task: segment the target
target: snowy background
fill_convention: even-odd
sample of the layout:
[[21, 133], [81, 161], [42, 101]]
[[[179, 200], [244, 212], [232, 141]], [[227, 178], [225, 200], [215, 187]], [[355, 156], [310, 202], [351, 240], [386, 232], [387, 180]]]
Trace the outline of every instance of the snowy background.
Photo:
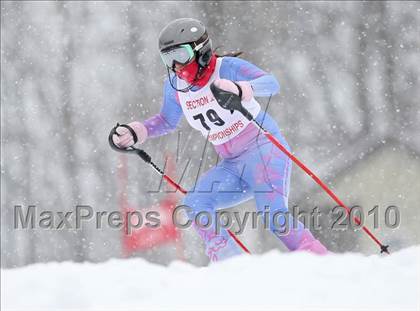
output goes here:
[[[281, 93], [272, 98], [268, 111], [278, 122], [294, 153], [327, 182], [348, 205], [361, 205], [366, 212], [376, 205], [380, 206], [382, 224], [385, 207], [396, 204], [401, 212], [401, 225], [393, 230], [381, 227], [373, 231], [395, 251], [402, 250], [394, 260], [360, 256], [376, 254], [378, 249], [365, 235], [351, 230], [336, 232], [329, 230], [329, 219], [322, 218], [322, 230], [313, 233], [334, 253], [355, 252], [359, 255], [332, 256], [331, 263], [341, 267], [327, 272], [328, 260], [322, 263], [317, 280], [327, 275], [339, 283], [347, 283], [347, 274], [334, 275], [359, 258], [363, 267], [379, 265], [377, 272], [388, 265], [396, 266], [412, 257], [417, 249], [404, 249], [419, 244], [420, 134], [420, 55], [419, 50], [420, 6], [418, 2], [163, 2], [19, 2], [1, 1], [1, 273], [15, 280], [5, 297], [13, 301], [25, 280], [35, 280], [31, 289], [47, 290], [47, 284], [38, 284], [40, 275], [66, 267], [60, 277], [64, 282], [73, 272], [94, 274], [101, 269], [116, 271], [127, 255], [122, 251], [122, 231], [107, 228], [96, 230], [94, 224], [83, 226], [83, 230], [14, 230], [13, 225], [13, 206], [36, 205], [39, 210], [70, 211], [78, 204], [89, 205], [96, 211], [116, 211], [120, 209], [119, 193], [124, 192], [131, 205], [137, 208], [146, 208], [160, 201], [166, 194], [147, 192], [158, 188], [160, 181], [153, 170], [134, 157], [123, 158], [110, 149], [107, 142], [108, 132], [117, 123], [145, 119], [160, 111], [163, 82], [166, 72], [158, 53], [157, 40], [160, 31], [172, 18], [191, 17], [203, 20], [218, 52], [243, 51], [243, 57], [276, 76], [281, 84]], [[187, 231], [182, 234], [181, 243], [171, 243], [144, 251], [133, 252], [130, 256], [144, 258], [126, 260], [123, 273], [135, 272], [139, 279], [145, 269], [164, 269], [146, 262], [167, 265], [177, 259], [188, 263], [175, 263], [174, 273], [191, 273], [193, 266], [206, 266], [208, 261], [195, 234]], [[181, 182], [187, 189], [194, 183], [200, 163], [199, 158], [205, 143], [200, 133], [193, 132], [183, 119], [178, 131], [167, 136], [147, 141], [143, 147], [160, 167], [165, 163], [164, 154], [177, 155], [176, 176], [180, 177], [189, 158], [192, 165]], [[328, 212], [334, 205], [301, 170], [294, 166], [289, 204], [309, 210], [317, 206]], [[241, 237], [254, 253], [264, 253], [273, 249], [284, 251], [269, 233], [253, 230]], [[244, 266], [262, 261], [293, 264], [294, 259], [272, 252], [266, 257], [237, 259]], [[208, 147], [201, 173], [216, 162], [215, 152]], [[411, 307], [414, 300], [408, 287], [401, 297]], [[248, 202], [236, 210], [254, 210], [254, 202]], [[232, 268], [227, 263], [213, 268], [219, 272]], [[211, 277], [211, 273], [197, 269], [197, 277]], [[378, 278], [378, 283], [398, 286], [393, 281]], [[316, 260], [309, 256], [297, 255], [300, 262]], [[125, 164], [129, 174], [122, 179], [120, 170]], [[374, 281], [377, 276], [361, 273], [366, 280]], [[175, 288], [163, 280], [160, 288]], [[45, 302], [50, 307], [59, 306], [50, 300]], [[111, 260], [95, 268], [91, 264]], [[24, 270], [12, 269], [35, 263]], [[66, 261], [44, 266], [40, 263]], [[260, 99], [264, 109], [267, 104], [266, 99]], [[318, 297], [314, 304], [326, 302]], [[414, 281], [407, 275], [407, 285]], [[147, 280], [137, 280], [132, 287]], [[401, 282], [409, 270], [405, 268]]]

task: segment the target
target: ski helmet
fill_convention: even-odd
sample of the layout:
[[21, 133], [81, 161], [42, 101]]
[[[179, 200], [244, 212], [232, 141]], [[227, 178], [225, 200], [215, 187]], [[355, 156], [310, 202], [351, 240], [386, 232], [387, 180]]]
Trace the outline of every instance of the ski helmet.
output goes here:
[[[183, 64], [182, 60], [189, 61], [195, 56], [195, 60], [198, 64], [200, 69], [205, 68], [210, 62], [212, 54], [212, 44], [205, 27], [203, 23], [193, 18], [181, 18], [173, 21], [164, 27], [159, 36], [159, 49], [163, 59], [167, 67], [173, 70], [174, 65], [172, 61], [177, 61], [176, 57], [180, 58], [180, 63]], [[187, 52], [180, 52], [184, 55], [177, 54], [169, 55], [165, 53], [181, 46], [188, 46], [192, 47]], [[190, 55], [191, 59], [188, 59], [188, 52]]]

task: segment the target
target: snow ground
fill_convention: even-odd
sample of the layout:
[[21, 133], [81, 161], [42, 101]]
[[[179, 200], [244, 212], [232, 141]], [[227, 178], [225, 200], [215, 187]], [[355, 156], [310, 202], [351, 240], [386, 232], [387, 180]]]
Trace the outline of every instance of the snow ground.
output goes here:
[[2, 270], [1, 281], [2, 310], [178, 310], [225, 309], [234, 310], [280, 310], [420, 310], [420, 245], [400, 251], [389, 256], [383, 255], [365, 256], [358, 254], [333, 254], [322, 257], [306, 253], [283, 253], [272, 251], [263, 255], [242, 256], [201, 268], [180, 262], [175, 262], [167, 267], [152, 264], [142, 259], [114, 259], [100, 264], [86, 263], [79, 264], [70, 262], [29, 265], [22, 268]]

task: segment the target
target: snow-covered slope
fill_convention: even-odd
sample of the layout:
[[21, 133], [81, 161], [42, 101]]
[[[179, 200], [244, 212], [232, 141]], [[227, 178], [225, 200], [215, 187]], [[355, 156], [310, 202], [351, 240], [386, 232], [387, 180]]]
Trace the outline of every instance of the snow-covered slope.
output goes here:
[[420, 291], [420, 245], [395, 253], [390, 256], [364, 256], [356, 254], [332, 255], [321, 257], [305, 253], [280, 253], [275, 251], [259, 256], [249, 256], [245, 255], [203, 268], [198, 268], [185, 263], [175, 262], [168, 267], [151, 264], [141, 259], [111, 260], [105, 263], [95, 264], [88, 263], [78, 264], [69, 262], [59, 263], [37, 264], [18, 269], [2, 270], [1, 284], [2, 310], [55, 310], [59, 309], [90, 310], [132, 310], [177, 309], [188, 310], [211, 309], [235, 309], [246, 310], [250, 309], [291, 310], [325, 309], [334, 310], [341, 309], [362, 310], [418, 310]]

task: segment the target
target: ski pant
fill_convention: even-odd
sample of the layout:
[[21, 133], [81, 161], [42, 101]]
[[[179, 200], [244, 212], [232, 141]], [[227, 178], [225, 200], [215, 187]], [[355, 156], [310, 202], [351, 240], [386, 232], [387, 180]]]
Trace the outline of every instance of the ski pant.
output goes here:
[[[282, 243], [290, 250], [298, 249], [305, 243], [316, 241], [308, 229], [305, 229], [302, 223], [298, 221], [293, 222], [293, 218], [288, 211], [288, 200], [292, 162], [289, 158], [268, 140], [253, 124], [249, 124], [246, 129], [231, 141], [231, 145], [224, 146], [225, 150], [216, 149], [224, 158], [214, 167], [209, 170], [199, 178], [194, 188], [189, 191], [182, 204], [188, 207], [188, 215], [194, 224], [197, 214], [207, 215], [203, 211], [214, 216], [215, 211], [235, 206], [250, 199], [254, 198], [256, 203], [256, 210], [269, 216], [269, 228]], [[194, 226], [205, 244], [207, 257], [213, 262], [239, 254], [244, 252], [230, 236], [226, 229], [222, 228], [216, 233], [215, 217], [212, 218], [210, 227]], [[256, 119], [267, 129], [289, 150], [288, 145], [274, 120], [268, 115], [261, 112]], [[206, 224], [208, 220], [201, 217], [201, 223]]]

